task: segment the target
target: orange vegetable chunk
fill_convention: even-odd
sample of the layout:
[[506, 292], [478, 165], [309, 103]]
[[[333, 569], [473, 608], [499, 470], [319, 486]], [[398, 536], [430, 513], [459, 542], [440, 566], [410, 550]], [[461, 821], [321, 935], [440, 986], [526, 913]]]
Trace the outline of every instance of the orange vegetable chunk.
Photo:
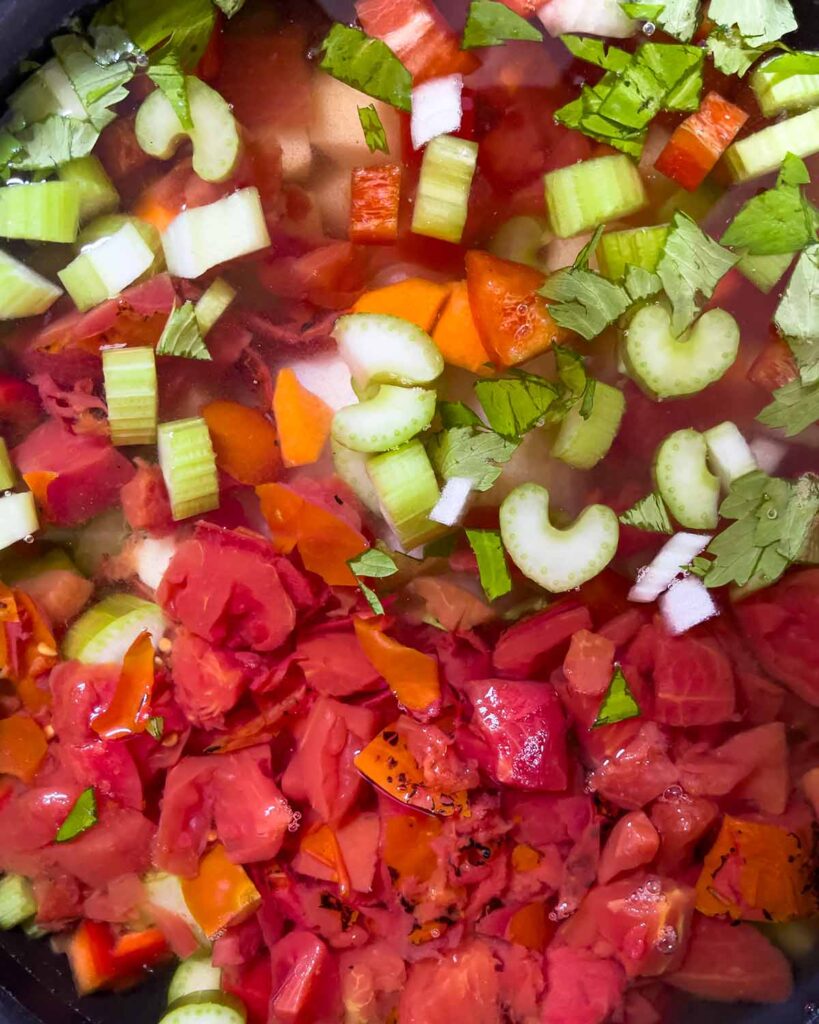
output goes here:
[[287, 468], [315, 463], [320, 457], [329, 437], [334, 412], [321, 398], [304, 388], [293, 370], [285, 367], [277, 374], [273, 402], [273, 412], [278, 431], [282, 458]]
[[440, 701], [441, 693], [437, 661], [434, 657], [404, 645], [385, 634], [383, 620], [354, 618], [354, 627], [358, 641], [367, 658], [388, 683], [399, 703], [410, 710], [418, 712], [427, 712]]
[[202, 410], [211, 438], [218, 467], [240, 483], [253, 486], [276, 480], [281, 473], [282, 461], [276, 429], [272, 422], [259, 410], [228, 400], [218, 400], [205, 405]]
[[461, 281], [453, 284], [447, 301], [433, 332], [433, 340], [447, 364], [460, 367], [476, 374], [487, 375], [492, 373], [491, 363], [492, 357], [484, 344], [475, 322], [470, 303], [467, 281]]
[[135, 638], [125, 655], [116, 689], [108, 707], [91, 722], [93, 730], [103, 739], [114, 739], [145, 731], [149, 716], [148, 710], [154, 686], [154, 649], [151, 634], [144, 630]]
[[32, 781], [47, 751], [47, 741], [43, 731], [34, 719], [24, 714], [15, 714], [0, 721], [0, 774], [13, 775], [27, 783]]
[[367, 292], [358, 299], [351, 309], [355, 313], [375, 313], [395, 316], [415, 324], [423, 330], [430, 332], [450, 291], [451, 285], [430, 281], [422, 278], [409, 278], [403, 281]]
[[201, 859], [197, 876], [192, 879], [181, 879], [181, 887], [185, 901], [193, 917], [208, 937], [213, 938], [220, 934], [230, 925], [241, 921], [255, 911], [261, 903], [261, 896], [242, 866], [229, 861], [224, 845], [217, 843]]

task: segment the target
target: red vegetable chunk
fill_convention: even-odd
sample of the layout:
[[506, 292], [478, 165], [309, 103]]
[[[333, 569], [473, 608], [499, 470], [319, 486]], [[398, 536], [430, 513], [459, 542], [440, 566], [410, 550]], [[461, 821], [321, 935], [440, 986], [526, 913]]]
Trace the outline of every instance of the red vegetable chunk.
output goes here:
[[402, 1024], [449, 1024], [454, 1020], [463, 1019], [475, 1024], [496, 1024], [498, 1016], [499, 979], [496, 967], [496, 962], [488, 946], [481, 942], [474, 942], [456, 950], [438, 962], [419, 962], [412, 967], [400, 998], [399, 1013]]
[[494, 669], [503, 677], [523, 678], [548, 669], [561, 661], [567, 643], [576, 631], [591, 628], [591, 617], [586, 607], [569, 601], [559, 603], [506, 629], [496, 644], [493, 656]]
[[709, 725], [731, 720], [735, 709], [735, 689], [731, 665], [720, 649], [711, 641], [687, 636], [672, 638], [662, 633], [658, 635], [654, 669], [655, 703], [654, 716], [661, 723], [677, 726]]
[[675, 131], [655, 163], [655, 168], [661, 173], [675, 181], [688, 191], [695, 191], [702, 183], [748, 119], [748, 114], [713, 91], [703, 98], [699, 111], [687, 118]]
[[547, 991], [543, 1006], [542, 1024], [603, 1024], [619, 1004], [625, 987], [626, 979], [622, 969], [613, 959], [601, 959], [589, 951], [567, 947], [551, 947], [547, 954]]

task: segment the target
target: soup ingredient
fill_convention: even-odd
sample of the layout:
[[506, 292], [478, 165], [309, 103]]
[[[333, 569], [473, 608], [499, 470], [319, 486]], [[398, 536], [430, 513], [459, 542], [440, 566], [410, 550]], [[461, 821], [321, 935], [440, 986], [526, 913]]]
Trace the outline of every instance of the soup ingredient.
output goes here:
[[92, 664], [120, 663], [139, 635], [146, 631], [153, 637], [155, 646], [165, 631], [167, 624], [163, 612], [154, 604], [126, 593], [116, 593], [108, 596], [89, 609], [72, 624], [63, 641], [63, 650], [66, 658]]
[[119, 207], [120, 197], [99, 159], [92, 154], [63, 163], [58, 168], [58, 176], [61, 181], [76, 183], [80, 191], [80, 222], [84, 224], [102, 215], [111, 213]]
[[322, 44], [322, 55], [320, 67], [335, 78], [375, 99], [381, 100], [407, 112], [411, 111], [412, 76], [388, 46], [379, 39], [370, 38], [361, 30], [335, 23]]
[[31, 884], [29, 880], [20, 875], [8, 874], [0, 879], [0, 929], [7, 930], [18, 926], [36, 913], [37, 905]]
[[702, 231], [689, 216], [679, 212], [674, 215], [663, 255], [656, 269], [673, 307], [672, 326], [675, 335], [679, 335], [690, 326], [696, 317], [699, 308], [698, 297], [710, 298], [720, 280], [737, 263], [738, 257], [721, 246]]
[[[349, 233], [350, 241], [361, 244], [387, 244], [397, 239], [399, 230], [399, 217], [402, 175], [400, 166], [396, 164], [364, 168], [357, 167], [352, 170]], [[391, 310], [375, 310], [371, 312], [394, 312]]]
[[468, 283], [464, 281], [457, 281], [451, 285], [442, 311], [432, 331], [433, 340], [448, 365], [460, 367], [479, 375], [486, 375], [492, 371], [491, 362], [492, 358], [484, 344], [474, 318], [469, 296]]
[[214, 450], [205, 420], [199, 416], [162, 424], [158, 429], [157, 443], [158, 459], [170, 499], [172, 514], [175, 521], [220, 507], [219, 488]]
[[709, 471], [706, 460], [707, 450], [705, 437], [700, 433], [691, 429], [684, 429], [673, 433], [663, 441], [658, 450], [655, 462], [654, 473], [659, 494], [676, 520], [684, 527], [699, 530], [713, 530], [718, 523], [719, 480]]
[[195, 877], [181, 879], [181, 888], [184, 899], [192, 915], [205, 934], [212, 939], [222, 932], [231, 924], [245, 918], [257, 908], [261, 901], [260, 895], [244, 868], [229, 859], [227, 851], [221, 843], [216, 843], [200, 860]]
[[461, 128], [462, 106], [463, 75], [455, 74], [438, 78], [430, 79], [414, 87], [412, 94], [411, 138], [414, 149], [420, 149], [435, 138], [441, 135], [455, 133]]
[[154, 254], [132, 223], [126, 223], [118, 231], [87, 247], [69, 265], [59, 272], [61, 282], [79, 310], [85, 312], [109, 298], [113, 298], [144, 274], [154, 264]]
[[616, 436], [625, 410], [625, 398], [619, 389], [598, 381], [591, 390], [591, 401], [587, 403], [585, 399], [577, 401], [563, 418], [551, 454], [577, 469], [591, 469], [607, 455]]
[[429, 333], [438, 319], [438, 315], [450, 292], [450, 285], [440, 283], [424, 278], [410, 277], [395, 283], [366, 292], [353, 304], [352, 311], [356, 313], [382, 314], [404, 320], [419, 327], [423, 331]]
[[605, 156], [571, 165], [546, 174], [544, 181], [547, 207], [551, 226], [558, 237], [567, 238], [593, 229], [611, 220], [627, 216], [643, 208], [648, 200], [642, 180], [633, 162], [626, 156]]
[[429, 515], [431, 520], [445, 526], [453, 527], [462, 520], [468, 507], [473, 488], [473, 481], [467, 477], [452, 476], [447, 479], [441, 492], [441, 496]]
[[81, 793], [60, 826], [54, 840], [57, 843], [70, 841], [97, 824], [97, 806], [95, 792], [92, 786]]
[[676, 128], [669, 141], [655, 162], [655, 168], [665, 176], [675, 181], [688, 191], [695, 191], [702, 183], [747, 121], [748, 115], [740, 108], [729, 102], [717, 93], [711, 91], [703, 99], [699, 110], [684, 121]]
[[61, 289], [36, 272], [6, 253], [0, 251], [0, 319], [4, 320], [35, 316], [47, 311], [62, 294]]
[[236, 290], [226, 281], [222, 278], [216, 278], [207, 288], [195, 305], [195, 315], [203, 339], [232, 304], [236, 296]]
[[659, 495], [654, 492], [637, 501], [634, 505], [619, 516], [620, 522], [638, 529], [656, 533], [673, 534], [674, 530], [664, 503]]
[[404, 549], [410, 550], [437, 537], [443, 532], [441, 526], [430, 521], [429, 514], [440, 498], [440, 492], [434, 470], [422, 443], [415, 439], [390, 452], [375, 456], [367, 463], [367, 470], [378, 497], [381, 509]]
[[332, 437], [341, 444], [355, 451], [370, 452], [382, 452], [398, 447], [428, 427], [434, 417], [437, 398], [435, 392], [421, 388], [404, 388], [391, 385], [381, 385], [373, 397], [339, 410], [334, 415], [332, 427]]
[[493, 601], [512, 591], [512, 581], [506, 561], [500, 530], [478, 529], [467, 528], [465, 532], [470, 546], [476, 557], [481, 585], [488, 600]]
[[600, 237], [597, 253], [600, 269], [604, 276], [614, 281], [621, 280], [625, 277], [629, 266], [641, 268], [649, 272], [654, 272], [663, 254], [669, 231], [668, 225], [652, 226], [606, 232]]
[[788, 438], [794, 436], [805, 430], [819, 418], [819, 381], [811, 385], [803, 385], [798, 379], [775, 390], [772, 402], [764, 408], [757, 418], [760, 422], [770, 427], [781, 429]]
[[626, 678], [621, 667], [617, 665], [591, 728], [615, 724], [624, 721], [641, 716], [641, 710], [630, 689]]
[[509, 40], [541, 41], [542, 35], [536, 28], [508, 6], [495, 0], [471, 0], [463, 33], [462, 46], [464, 50], [480, 47], [499, 45]]
[[277, 432], [272, 422], [259, 410], [228, 400], [216, 400], [202, 407], [202, 417], [207, 426], [214, 452], [217, 467], [239, 482], [253, 487], [274, 480], [281, 474], [282, 463]]
[[645, 603], [652, 602], [671, 585], [675, 578], [686, 571], [693, 560], [705, 550], [711, 540], [711, 535], [679, 532], [675, 534], [660, 550], [651, 563], [638, 571], [636, 582], [629, 592], [628, 597], [630, 601]]
[[460, 243], [466, 222], [470, 190], [477, 163], [478, 147], [476, 143], [449, 135], [439, 135], [430, 142], [424, 152], [412, 220], [412, 232], [449, 242]]
[[39, 528], [39, 521], [34, 496], [29, 490], [21, 493], [7, 493], [0, 496], [0, 551], [36, 533]]
[[278, 442], [284, 464], [289, 467], [312, 464], [318, 461], [330, 435], [333, 418], [333, 410], [316, 395], [302, 386], [294, 372], [288, 368], [283, 368], [277, 373], [273, 401], [273, 412], [278, 432]]
[[171, 311], [155, 350], [156, 355], [177, 357], [211, 361], [211, 356], [203, 339], [193, 303], [189, 301]]
[[441, 694], [437, 660], [432, 656], [405, 646], [384, 633], [385, 623], [381, 620], [357, 618], [353, 620], [356, 636], [365, 655], [393, 691], [400, 706], [420, 714], [431, 714], [440, 702]]
[[806, 158], [819, 150], [819, 110], [815, 109], [769, 126], [734, 143], [725, 153], [725, 162], [735, 182], [744, 182], [778, 170], [789, 153], [801, 158]]
[[624, 38], [634, 35], [638, 30], [638, 22], [627, 17], [621, 5], [615, 0], [600, 0], [600, 3], [592, 5], [579, 5], [569, 0], [552, 0], [538, 11], [538, 16], [551, 36], [556, 36], [571, 32], [583, 33], [618, 38]]
[[673, 583], [667, 591], [659, 597], [659, 606], [665, 625], [670, 635], [679, 635], [720, 613], [709, 591], [700, 580], [693, 576], [688, 576]]
[[169, 1007], [178, 1000], [187, 996], [208, 992], [217, 992], [221, 989], [222, 981], [222, 969], [213, 966], [211, 957], [204, 953], [197, 953], [183, 960], [175, 970], [169, 985], [167, 1000]]
[[513, 490], [503, 502], [500, 511], [500, 527], [504, 544], [512, 560], [525, 575], [551, 592], [561, 593], [579, 586], [599, 573], [613, 558], [617, 548], [619, 527], [616, 515], [604, 505], [589, 505], [569, 528], [557, 529], [551, 523], [549, 517], [549, 491], [535, 484], [522, 484]]
[[795, 52], [778, 55], [758, 64], [749, 79], [764, 117], [771, 118], [782, 112], [792, 112], [814, 108], [819, 102], [819, 61], [814, 53]]
[[707, 446], [709, 463], [718, 477], [724, 489], [728, 490], [733, 482], [743, 476], [758, 469], [756, 458], [736, 425], [730, 421], [726, 421], [705, 431], [703, 435]]
[[157, 928], [150, 928], [143, 931], [126, 932], [116, 939], [111, 928], [107, 923], [85, 919], [72, 936], [68, 945], [67, 954], [78, 993], [85, 995], [103, 988], [116, 988], [135, 976], [139, 976], [144, 968], [155, 966], [168, 957], [168, 946], [162, 933]]
[[136, 346], [128, 348], [103, 350], [102, 357], [106, 401], [112, 444], [120, 446], [154, 443], [156, 439], [158, 403], [156, 366], [153, 348]]
[[79, 231], [80, 189], [76, 182], [45, 181], [35, 183], [19, 184], [0, 189], [0, 236], [33, 241], [73, 243]]
[[[350, 368], [354, 384], [365, 395], [374, 385], [387, 384], [407, 386], [432, 383], [443, 372], [444, 366], [442, 357], [429, 335], [410, 321], [394, 316], [371, 312], [361, 312], [338, 318], [332, 333], [338, 344], [339, 353]], [[417, 293], [422, 300], [428, 296], [428, 290], [410, 283], [407, 287], [406, 299], [411, 300]], [[385, 297], [392, 307], [402, 304], [402, 295], [393, 294], [378, 299], [379, 304]], [[431, 296], [440, 303], [443, 297], [437, 289]], [[404, 283], [392, 287], [400, 290]]]

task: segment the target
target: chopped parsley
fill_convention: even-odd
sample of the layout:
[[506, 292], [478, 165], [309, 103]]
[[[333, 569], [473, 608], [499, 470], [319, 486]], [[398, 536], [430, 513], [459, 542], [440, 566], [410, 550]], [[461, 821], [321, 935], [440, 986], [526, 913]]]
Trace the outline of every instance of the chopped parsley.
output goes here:
[[502, 472], [501, 466], [511, 458], [518, 446], [517, 441], [512, 441], [490, 430], [467, 425], [452, 427], [433, 435], [428, 444], [428, 454], [439, 475], [445, 480], [458, 477], [471, 479], [474, 490], [485, 491], [491, 488]]
[[706, 40], [706, 46], [716, 69], [727, 75], [735, 75], [743, 77], [756, 61], [773, 47], [773, 43], [757, 46], [750, 45], [736, 29], [716, 28]]
[[55, 114], [20, 131], [15, 137], [16, 143], [6, 163], [7, 167], [14, 170], [54, 172], [60, 165], [72, 160], [87, 156], [93, 149], [99, 136], [97, 129], [90, 123]]
[[381, 100], [406, 112], [411, 111], [412, 76], [386, 44], [380, 40], [371, 38], [360, 30], [336, 23], [322, 43], [322, 55], [319, 66], [333, 77], [375, 99]]
[[812, 384], [819, 381], [819, 244], [813, 244], [804, 251], [797, 262], [788, 284], [774, 315], [774, 323], [790, 347], [800, 371], [800, 376], [803, 384]]
[[163, 738], [165, 727], [165, 719], [161, 716], [153, 716], [148, 719], [146, 726], [146, 730], [151, 737], [158, 742]]
[[558, 390], [552, 383], [537, 375], [520, 372], [513, 377], [479, 381], [475, 385], [475, 391], [491, 429], [504, 438], [515, 441], [543, 421], [559, 394]]
[[757, 417], [758, 421], [769, 427], [781, 429], [787, 437], [795, 436], [819, 420], [819, 381], [806, 385], [798, 378], [773, 391], [773, 401], [763, 409]]
[[473, 410], [462, 402], [453, 402], [443, 401], [438, 403], [438, 412], [444, 427], [471, 426], [482, 427], [483, 423]]
[[621, 0], [620, 5], [627, 16], [636, 20], [655, 21], [664, 9], [665, 4], [637, 3], [625, 2]]
[[171, 104], [183, 128], [187, 131], [191, 131], [193, 127], [184, 70], [178, 55], [175, 51], [169, 51], [148, 68], [148, 76], [164, 94]]
[[658, 26], [668, 34], [686, 43], [692, 40], [699, 23], [699, 16], [700, 0], [666, 0], [662, 11], [656, 18]]
[[555, 322], [579, 334], [587, 340], [592, 340], [624, 313], [631, 306], [631, 298], [623, 287], [612, 282], [591, 270], [575, 267], [558, 271], [548, 277], [539, 293], [550, 300], [549, 313]]
[[492, 601], [510, 592], [512, 583], [499, 530], [481, 529], [466, 529], [467, 538], [477, 560], [481, 585], [488, 600]]
[[509, 40], [542, 41], [542, 34], [527, 21], [504, 4], [495, 0], [473, 0], [469, 7], [461, 46], [465, 50], [478, 47], [497, 46]]
[[362, 577], [371, 578], [386, 578], [397, 573], [398, 568], [393, 558], [385, 552], [377, 548], [371, 548], [346, 562], [356, 578], [359, 587], [373, 612], [379, 615], [384, 614], [384, 607], [378, 595], [368, 586], [363, 582]]
[[640, 530], [670, 535], [674, 533], [674, 528], [663, 500], [657, 493], [652, 493], [637, 501], [634, 505], [619, 516], [620, 522]]
[[631, 691], [621, 668], [617, 666], [613, 674], [611, 681], [603, 699], [592, 727], [597, 728], [607, 725], [615, 724], [641, 715], [641, 710]]
[[212, 358], [203, 339], [192, 301], [187, 301], [180, 307], [175, 308], [170, 315], [155, 350], [157, 356], [171, 356], [201, 360], [211, 360]]
[[96, 15], [92, 27], [115, 24], [123, 27], [137, 48], [146, 53], [162, 46], [158, 58], [171, 51], [176, 53], [185, 71], [192, 71], [198, 64], [207, 47], [216, 24], [216, 9], [211, 0], [115, 0]]
[[797, 23], [789, 0], [711, 0], [708, 13], [710, 20], [729, 29], [735, 25], [739, 32], [751, 46], [759, 46], [778, 41], [784, 35], [796, 29]]
[[82, 792], [60, 826], [55, 837], [55, 842], [60, 843], [70, 841], [97, 824], [97, 806], [94, 788], [90, 787]]
[[366, 143], [371, 153], [379, 151], [389, 155], [389, 148], [386, 133], [377, 110], [373, 103], [368, 106], [358, 106], [358, 115]]
[[99, 62], [90, 46], [77, 36], [69, 35], [55, 38], [52, 45], [93, 126], [100, 131], [116, 118], [116, 112], [110, 108], [129, 97], [125, 86], [134, 77], [135, 65], [133, 61], [121, 60], [111, 64], [103, 64]]

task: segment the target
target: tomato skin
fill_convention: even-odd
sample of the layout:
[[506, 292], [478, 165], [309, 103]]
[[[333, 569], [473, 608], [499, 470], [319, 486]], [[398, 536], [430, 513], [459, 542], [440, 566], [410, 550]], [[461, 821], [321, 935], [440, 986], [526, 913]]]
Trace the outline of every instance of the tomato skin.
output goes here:
[[761, 351], [752, 364], [747, 374], [748, 380], [767, 391], [772, 392], [796, 379], [798, 373], [792, 353], [786, 342], [772, 329], [770, 334]]
[[33, 385], [10, 374], [0, 373], [0, 424], [9, 429], [15, 439], [23, 436], [32, 430], [43, 417], [38, 391]]

